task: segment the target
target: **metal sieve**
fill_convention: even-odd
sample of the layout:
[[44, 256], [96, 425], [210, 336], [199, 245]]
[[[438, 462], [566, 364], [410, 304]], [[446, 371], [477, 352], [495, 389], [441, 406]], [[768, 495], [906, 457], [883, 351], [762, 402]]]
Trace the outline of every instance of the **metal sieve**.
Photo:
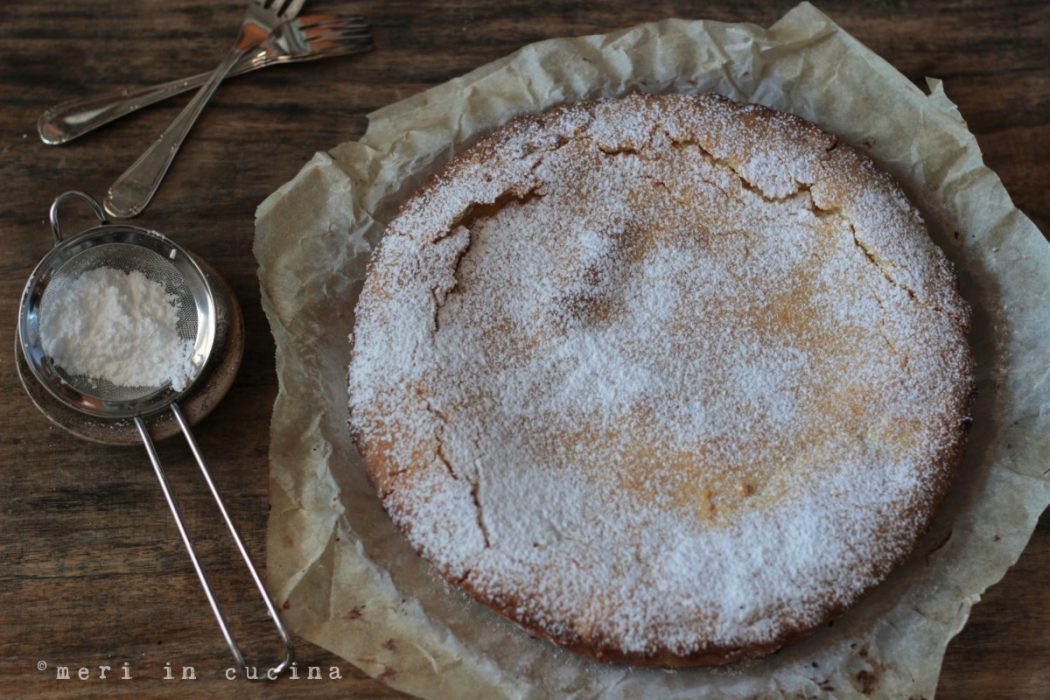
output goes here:
[[[217, 342], [216, 298], [201, 267], [185, 249], [159, 233], [134, 226], [108, 224], [100, 204], [87, 194], [74, 191], [61, 194], [52, 205], [49, 217], [55, 245], [31, 273], [23, 292], [19, 311], [18, 332], [20, 348], [31, 373], [54, 398], [69, 408], [102, 419], [132, 419], [149, 457], [181, 537], [221, 631], [235, 659], [247, 677], [276, 677], [292, 662], [292, 638], [284, 626], [213, 481], [178, 403], [199, 381]], [[41, 310], [49, 299], [86, 272], [103, 267], [140, 272], [150, 280], [161, 284], [178, 309], [177, 329], [180, 339], [193, 342], [193, 375], [180, 392], [169, 385], [134, 387], [118, 386], [104, 380], [72, 374], [55, 364], [45, 352], [40, 338]], [[284, 658], [266, 674], [249, 673], [242, 651], [232, 636], [185, 527], [143, 417], [169, 410], [183, 434], [234, 541], [278, 631], [284, 647]], [[89, 203], [100, 224], [63, 241], [59, 224], [59, 205], [74, 196]]]

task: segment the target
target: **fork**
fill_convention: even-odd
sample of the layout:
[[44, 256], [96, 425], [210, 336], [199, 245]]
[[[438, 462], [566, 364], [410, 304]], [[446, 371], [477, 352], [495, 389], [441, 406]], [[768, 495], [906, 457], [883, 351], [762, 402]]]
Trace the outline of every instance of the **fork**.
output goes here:
[[235, 43], [204, 85], [165, 131], [111, 186], [104, 203], [105, 210], [114, 218], [129, 218], [141, 212], [153, 197], [183, 142], [208, 101], [224, 78], [244, 55], [263, 44], [270, 33], [283, 22], [293, 19], [297, 16], [305, 0], [250, 0], [246, 14], [240, 25]]
[[[324, 58], [365, 52], [372, 48], [372, 38], [367, 24], [358, 16], [313, 15], [292, 20], [277, 27], [256, 51], [244, 55], [231, 70], [228, 77], [239, 75], [276, 64], [310, 61]], [[48, 109], [39, 119], [37, 127], [41, 140], [47, 145], [61, 145], [133, 112], [202, 85], [212, 76], [207, 72], [190, 77], [141, 88], [65, 101]]]

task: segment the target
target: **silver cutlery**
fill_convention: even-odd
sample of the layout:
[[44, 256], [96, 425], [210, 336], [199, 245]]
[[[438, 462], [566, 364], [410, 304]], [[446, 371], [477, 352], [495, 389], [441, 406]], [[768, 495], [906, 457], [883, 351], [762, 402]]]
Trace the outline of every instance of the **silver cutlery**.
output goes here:
[[104, 202], [104, 208], [113, 218], [130, 218], [141, 212], [151, 200], [179, 149], [209, 99], [233, 67], [246, 54], [262, 45], [270, 33], [280, 24], [297, 16], [305, 0], [251, 0], [234, 44], [208, 80], [160, 137], [111, 185]]
[[[312, 15], [292, 20], [277, 27], [257, 50], [244, 55], [231, 70], [228, 77], [239, 75], [276, 64], [293, 63], [364, 52], [372, 49], [372, 38], [367, 24], [358, 16]], [[49, 108], [38, 121], [37, 127], [41, 140], [47, 145], [61, 145], [135, 111], [203, 85], [213, 74], [208, 72], [151, 86], [66, 101]]]

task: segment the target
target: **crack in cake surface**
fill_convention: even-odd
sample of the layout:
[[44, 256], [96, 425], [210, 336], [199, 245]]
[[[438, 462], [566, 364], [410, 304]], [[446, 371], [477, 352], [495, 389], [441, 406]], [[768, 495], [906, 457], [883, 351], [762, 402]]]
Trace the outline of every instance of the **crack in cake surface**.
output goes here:
[[[717, 157], [698, 140], [676, 139], [664, 129], [655, 126], [642, 147], [628, 146], [615, 147], [594, 143], [595, 149], [608, 156], [631, 156], [646, 159], [646, 148], [651, 148], [655, 137], [660, 133], [676, 149], [693, 148], [710, 164], [733, 173], [743, 188], [770, 203], [780, 203], [790, 201], [801, 195], [808, 195], [809, 208], [817, 217], [838, 216], [847, 224], [854, 243], [889, 282], [905, 291], [917, 303], [922, 303], [915, 291], [897, 280], [891, 272], [890, 267], [871, 245], [858, 238], [856, 226], [844, 212], [837, 208], [822, 208], [814, 202], [811, 191], [814, 184], [795, 179], [793, 190], [779, 196], [772, 196], [750, 180], [729, 160]], [[470, 231], [478, 220], [495, 217], [503, 207], [512, 202], [524, 204], [541, 197], [539, 185], [526, 186], [516, 182], [491, 202], [471, 202], [447, 233], [440, 236], [436, 242], [453, 233], [458, 225]], [[831, 144], [824, 149], [822, 159], [826, 160], [839, 146], [839, 140], [833, 139]], [[928, 307], [959, 320], [960, 313], [943, 309], [933, 302]], [[713, 180], [702, 178], [703, 182], [721, 191], [727, 198], [734, 196]], [[543, 165], [545, 155], [540, 155], [529, 169], [531, 175]], [[458, 278], [458, 266], [470, 243], [457, 258], [453, 275]], [[664, 181], [652, 181], [673, 194]], [[551, 153], [565, 146], [560, 142]], [[436, 302], [438, 308], [444, 303], [441, 299]]]

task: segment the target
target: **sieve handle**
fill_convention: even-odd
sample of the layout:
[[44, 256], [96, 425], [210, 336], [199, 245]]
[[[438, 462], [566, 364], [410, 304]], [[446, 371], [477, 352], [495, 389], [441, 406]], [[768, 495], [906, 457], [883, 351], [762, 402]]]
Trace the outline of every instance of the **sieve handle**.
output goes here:
[[101, 224], [107, 224], [105, 212], [99, 202], [89, 195], [81, 191], [67, 191], [56, 197], [51, 206], [49, 212], [49, 220], [54, 240], [56, 246], [62, 242], [62, 237], [60, 232], [59, 213], [59, 207], [63, 201], [72, 197], [78, 197], [86, 201], [92, 209]]
[[293, 655], [293, 640], [282, 622], [234, 524], [204, 462], [187, 422], [177, 404], [171, 403], [170, 409], [183, 433], [231, 535], [265, 604], [267, 610], [281, 638], [285, 652], [281, 661], [264, 674], [248, 673], [249, 667], [240, 648], [229, 630], [224, 616], [216, 599], [184, 525], [180, 512], [170, 488], [158, 455], [148, 431], [141, 417], [135, 416], [134, 422], [145, 446], [161, 487], [164, 496], [174, 518], [178, 530], [224, 638], [235, 660], [247, 677], [274, 680], [290, 665]]

